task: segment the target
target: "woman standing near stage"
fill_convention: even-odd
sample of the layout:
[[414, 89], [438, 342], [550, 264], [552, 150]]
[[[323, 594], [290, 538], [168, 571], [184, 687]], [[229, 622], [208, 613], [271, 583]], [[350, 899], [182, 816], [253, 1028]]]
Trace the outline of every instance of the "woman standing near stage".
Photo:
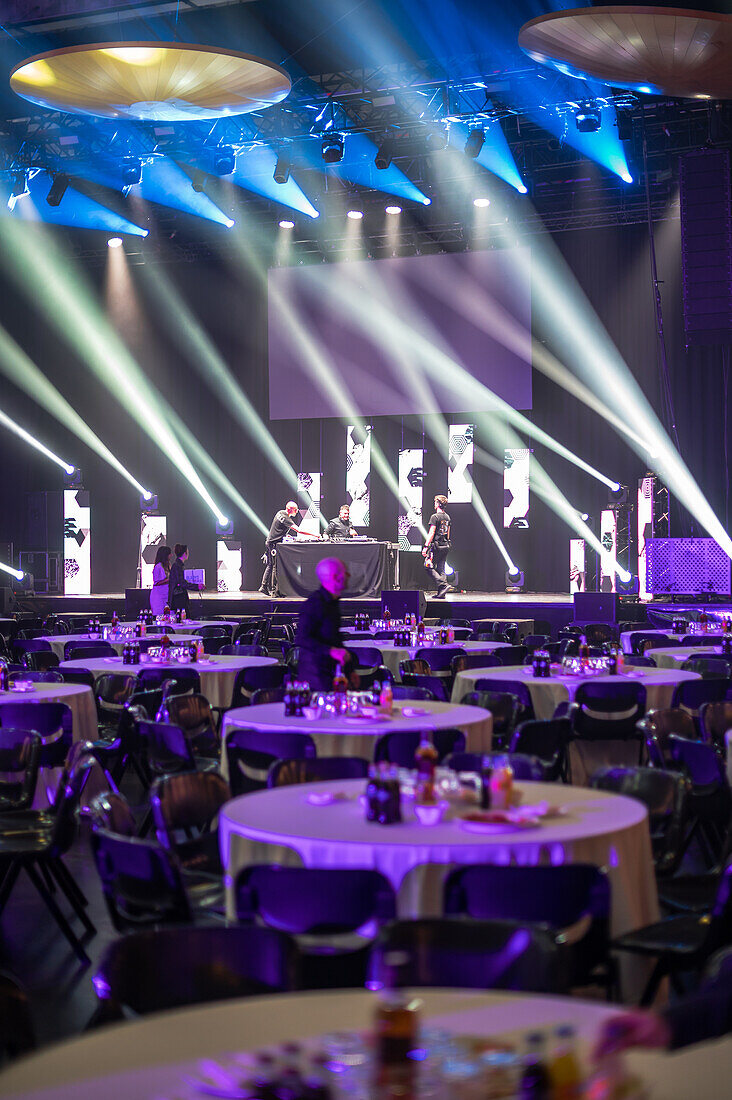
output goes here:
[[167, 546], [160, 546], [157, 551], [153, 571], [153, 586], [150, 593], [150, 607], [153, 613], [157, 617], [163, 613], [164, 607], [168, 604], [169, 590], [170, 559], [172, 554], [171, 548]]
[[188, 557], [188, 544], [176, 544], [174, 550], [176, 557], [169, 574], [169, 592], [168, 603], [172, 611], [185, 609], [187, 613], [189, 603], [188, 590], [198, 591], [203, 589], [204, 585], [190, 582], [185, 579], [184, 564]]

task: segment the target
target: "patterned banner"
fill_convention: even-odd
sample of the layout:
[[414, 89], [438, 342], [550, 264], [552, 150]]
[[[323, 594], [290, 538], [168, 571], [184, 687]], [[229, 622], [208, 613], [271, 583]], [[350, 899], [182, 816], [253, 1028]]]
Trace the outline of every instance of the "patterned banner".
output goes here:
[[242, 590], [242, 543], [238, 541], [219, 539], [216, 547], [217, 569], [216, 567], [217, 592], [226, 592], [236, 593]]
[[448, 503], [470, 503], [472, 499], [472, 489], [473, 485], [471, 471], [474, 455], [474, 425], [449, 425], [449, 442], [447, 491]]
[[584, 539], [569, 539], [569, 592], [585, 592], [587, 580], [586, 571], [586, 547]]
[[152, 588], [153, 580], [153, 570], [156, 554], [159, 547], [166, 544], [167, 532], [167, 517], [155, 514], [149, 514], [143, 513], [141, 517], [140, 560], [140, 583], [142, 588]]
[[607, 509], [601, 512], [601, 526], [600, 541], [603, 548], [600, 558], [600, 592], [616, 592], [616, 575], [613, 564], [617, 555], [617, 516], [615, 510]]
[[319, 515], [319, 506], [321, 499], [321, 472], [315, 473], [298, 473], [299, 528], [305, 532], [316, 535], [320, 532]]
[[424, 449], [406, 449], [399, 452], [398, 461], [398, 481], [400, 498], [407, 503], [407, 511], [401, 503], [398, 524], [398, 535], [399, 549], [407, 551], [420, 551], [423, 543], [421, 530], [423, 498], [424, 464]]
[[529, 528], [530, 488], [530, 449], [505, 449], [504, 454], [504, 528]]
[[346, 501], [350, 506], [350, 524], [356, 528], [370, 526], [370, 484], [371, 462], [371, 426], [364, 427], [365, 436], [359, 427], [348, 425], [347, 430], [346, 482]]
[[91, 591], [90, 554], [91, 532], [89, 491], [80, 489], [78, 490], [64, 490], [63, 496], [64, 508], [64, 595], [89, 595]]

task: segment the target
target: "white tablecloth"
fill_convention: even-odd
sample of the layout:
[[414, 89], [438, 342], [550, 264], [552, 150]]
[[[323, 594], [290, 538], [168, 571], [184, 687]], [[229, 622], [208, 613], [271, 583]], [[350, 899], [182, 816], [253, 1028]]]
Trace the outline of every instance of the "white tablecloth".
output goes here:
[[[18, 1061], [0, 1074], [0, 1093], [9, 1100], [99, 1100], [152, 1100], [194, 1096], [184, 1078], [201, 1070], [203, 1059], [217, 1059], [226, 1066], [233, 1052], [247, 1052], [291, 1041], [307, 1041], [337, 1030], [368, 1030], [373, 1024], [374, 996], [366, 991], [345, 990], [232, 1000], [152, 1015], [88, 1032], [79, 1038], [45, 1048], [37, 1054]], [[462, 1034], [501, 1037], [516, 1046], [528, 1030], [553, 1031], [557, 1025], [570, 1021], [577, 1031], [581, 1054], [585, 1060], [604, 1021], [619, 1009], [603, 1002], [510, 993], [420, 989], [421, 1017], [435, 1027]], [[732, 1069], [732, 1039], [727, 1038], [670, 1054], [637, 1050], [628, 1055], [629, 1069], [641, 1075], [649, 1090], [649, 1100], [687, 1100], [692, 1090], [695, 1100], [719, 1100]]]
[[658, 668], [667, 669], [680, 669], [684, 662], [693, 656], [718, 656], [723, 654], [721, 645], [711, 646], [698, 645], [700, 646], [683, 646], [679, 647], [655, 649], [649, 654], [655, 662]]
[[[81, 648], [95, 645], [105, 640], [97, 637], [91, 637], [87, 634], [71, 634], [69, 635], [62, 635], [46, 636], [40, 639], [47, 642], [51, 645], [52, 650], [61, 661], [64, 659], [65, 645], [70, 642], [74, 642], [76, 647]], [[120, 641], [114, 641], [110, 639], [109, 643], [117, 654], [121, 654], [124, 647], [129, 641], [137, 639], [127, 639]], [[182, 643], [200, 639], [197, 635], [175, 633], [176, 643]], [[156, 636], [149, 636], [146, 640], [151, 640]]]
[[[526, 805], [545, 800], [568, 807], [569, 813], [532, 829], [511, 829], [495, 825], [473, 833], [456, 820], [446, 820], [435, 826], [421, 826], [414, 818], [408, 802], [403, 800], [403, 823], [387, 827], [367, 821], [358, 797], [366, 787], [362, 780], [277, 787], [236, 798], [222, 808], [219, 826], [220, 848], [226, 875], [228, 912], [234, 914], [233, 884], [239, 869], [252, 862], [271, 862], [320, 867], [373, 868], [383, 873], [397, 890], [399, 915], [403, 917], [438, 915], [442, 912], [442, 886], [448, 870], [457, 865], [488, 863], [530, 865], [586, 862], [608, 868], [612, 891], [611, 932], [615, 935], [658, 919], [657, 897], [646, 808], [641, 802], [605, 792], [541, 783], [518, 783]], [[308, 793], [327, 790], [346, 791], [352, 799], [317, 807], [307, 801]]]
[[[184, 622], [180, 623], [161, 624], [155, 623], [151, 625], [158, 626], [164, 626], [167, 632], [183, 633], [203, 627], [212, 626], [231, 627], [233, 632], [241, 623], [237, 620], [223, 620], [217, 621], [188, 618]], [[134, 627], [135, 622], [124, 622], [119, 625], [124, 627]]]
[[137, 664], [124, 665], [120, 657], [97, 658], [88, 660], [62, 661], [59, 669], [87, 668], [97, 677], [107, 673], [120, 673], [136, 675], [143, 669], [152, 668], [169, 670], [173, 679], [176, 671], [191, 668], [199, 673], [202, 692], [213, 707], [230, 707], [236, 674], [243, 668], [250, 668], [277, 664], [275, 658], [224, 656], [213, 655], [192, 664], [183, 664], [150, 662]]
[[[234, 728], [244, 728], [274, 732], [289, 732], [298, 731], [312, 735], [319, 756], [358, 756], [371, 761], [377, 738], [389, 732], [446, 729], [460, 729], [466, 734], [467, 751], [490, 752], [492, 740], [492, 715], [485, 709], [439, 702], [419, 701], [396, 701], [393, 716], [376, 719], [349, 719], [343, 716], [314, 719], [284, 717], [284, 703], [265, 704], [261, 706], [234, 708], [224, 715], [222, 731], [223, 742]], [[403, 714], [404, 708], [419, 710], [420, 714], [410, 717]], [[222, 770], [228, 779], [226, 754], [222, 751]]]
[[400, 678], [399, 669], [399, 662], [405, 660], [413, 660], [420, 648], [427, 648], [437, 650], [448, 648], [462, 648], [467, 653], [489, 654], [500, 648], [505, 648], [507, 643], [463, 641], [457, 641], [449, 646], [413, 647], [398, 647], [384, 640], [374, 640], [370, 642], [365, 639], [358, 639], [350, 640], [346, 639], [346, 644], [349, 649], [359, 647], [374, 646], [381, 651], [385, 665], [393, 674], [396, 678]]
[[674, 641], [681, 641], [684, 636], [673, 633], [670, 629], [666, 631], [650, 629], [639, 629], [620, 633], [620, 643], [622, 651], [627, 654], [632, 654], [632, 639], [633, 635], [641, 634], [645, 636], [662, 636], [667, 637]]

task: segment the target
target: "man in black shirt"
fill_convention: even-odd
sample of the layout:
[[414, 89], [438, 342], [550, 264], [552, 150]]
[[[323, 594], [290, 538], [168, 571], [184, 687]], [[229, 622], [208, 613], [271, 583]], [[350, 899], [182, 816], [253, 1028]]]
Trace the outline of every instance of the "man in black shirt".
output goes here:
[[326, 537], [330, 539], [346, 539], [355, 536], [357, 533], [354, 528], [350, 526], [350, 510], [348, 505], [342, 505], [339, 510], [339, 515], [330, 521], [325, 532]]
[[299, 647], [298, 679], [307, 682], [313, 691], [328, 691], [332, 689], [334, 675], [338, 664], [345, 666], [349, 656], [341, 641], [339, 597], [347, 587], [349, 575], [346, 565], [337, 558], [328, 558], [319, 562], [316, 570], [321, 586], [308, 597], [299, 613], [295, 645]]
[[437, 495], [434, 499], [435, 513], [430, 517], [427, 537], [422, 553], [425, 560], [425, 567], [436, 582], [438, 586], [435, 598], [442, 599], [451, 587], [447, 581], [445, 571], [445, 564], [450, 545], [450, 518], [445, 509], [447, 498], [443, 495]]
[[265, 568], [259, 590], [262, 594], [275, 596], [276, 592], [276, 579], [273, 586], [273, 580], [275, 573], [275, 561], [276, 547], [284, 538], [286, 534], [293, 533], [297, 535], [301, 533], [293, 518], [297, 514], [298, 508], [295, 502], [289, 501], [284, 508], [275, 513], [270, 530], [265, 542]]

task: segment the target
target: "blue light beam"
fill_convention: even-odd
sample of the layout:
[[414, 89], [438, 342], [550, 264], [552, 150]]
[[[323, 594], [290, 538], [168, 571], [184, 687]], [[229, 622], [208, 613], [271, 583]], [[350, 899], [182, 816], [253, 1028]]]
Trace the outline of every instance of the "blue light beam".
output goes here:
[[346, 136], [344, 159], [330, 170], [345, 182], [397, 196], [405, 200], [429, 206], [431, 200], [393, 163], [387, 168], [379, 171], [373, 162], [377, 152], [377, 146], [364, 134], [348, 132]]
[[[485, 141], [475, 162], [482, 167], [504, 181], [520, 193], [527, 194], [527, 189], [521, 177], [499, 121], [495, 120], [487, 120], [478, 124], [484, 129]], [[463, 148], [471, 127], [461, 122], [454, 121], [450, 122], [449, 141], [451, 146]]]
[[51, 206], [45, 201], [52, 183], [52, 176], [44, 170], [40, 170], [28, 182], [28, 193], [16, 200], [10, 215], [19, 219], [102, 231], [119, 235], [147, 236], [148, 230], [137, 225], [78, 191], [70, 183], [58, 206]]
[[156, 157], [143, 164], [141, 183], [131, 188], [131, 193], [139, 195], [147, 201], [179, 210], [230, 228], [235, 224], [204, 192], [197, 192], [193, 190], [190, 177], [176, 162], [166, 157]]
[[236, 158], [236, 165], [233, 175], [227, 178], [232, 179], [239, 187], [269, 199], [314, 219], [319, 218], [319, 212], [292, 176], [283, 184], [275, 183], [273, 176], [278, 155], [270, 145], [260, 145], [239, 152]]

